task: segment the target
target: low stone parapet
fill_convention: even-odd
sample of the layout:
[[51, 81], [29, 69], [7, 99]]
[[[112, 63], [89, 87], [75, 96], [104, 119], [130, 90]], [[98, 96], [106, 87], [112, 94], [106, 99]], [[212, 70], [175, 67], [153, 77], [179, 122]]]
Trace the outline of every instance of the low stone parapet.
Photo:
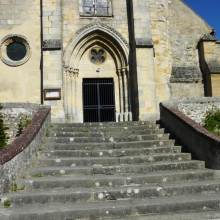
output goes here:
[[[33, 166], [32, 161], [37, 156], [38, 148], [40, 147], [41, 143], [45, 136], [45, 134], [49, 127], [51, 122], [51, 110], [49, 106], [45, 106], [34, 104], [27, 104], [26, 107], [35, 111], [36, 111], [33, 118], [21, 135], [17, 138], [10, 144], [7, 147], [0, 151], [0, 191], [1, 195], [8, 192], [12, 189], [14, 184], [21, 178], [25, 178], [27, 167]], [[25, 109], [25, 106], [21, 107]], [[2, 106], [5, 107], [5, 105]]]
[[[206, 168], [220, 169], [220, 137], [210, 132], [194, 120], [193, 120], [192, 114], [197, 118], [196, 120], [202, 124], [202, 119], [204, 116], [206, 111], [213, 105], [218, 107], [220, 103], [220, 97], [216, 98], [189, 98], [173, 100], [168, 101], [160, 103], [160, 119], [162, 127], [166, 128], [168, 132], [169, 132], [177, 138], [180, 139], [182, 147], [184, 152], [189, 152], [192, 154], [192, 158], [205, 161]], [[193, 113], [188, 115], [185, 113], [184, 115], [184, 108], [180, 112], [180, 108], [185, 105], [186, 113], [191, 109]], [[194, 108], [199, 105], [203, 106], [203, 108]]]

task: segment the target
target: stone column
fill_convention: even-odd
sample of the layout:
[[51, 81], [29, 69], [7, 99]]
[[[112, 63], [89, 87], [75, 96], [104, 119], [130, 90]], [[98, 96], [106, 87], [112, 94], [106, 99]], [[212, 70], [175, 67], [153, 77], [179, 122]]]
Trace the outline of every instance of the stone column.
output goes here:
[[75, 89], [74, 93], [75, 97], [75, 101], [74, 105], [75, 107], [74, 122], [79, 122], [79, 117], [77, 109], [77, 103], [78, 89], [78, 85], [77, 81], [79, 72], [79, 69], [74, 69], [74, 89]]
[[69, 116], [68, 115], [68, 87], [67, 89], [68, 77], [69, 71], [67, 68], [64, 73], [64, 102], [65, 116], [66, 120]]
[[132, 116], [131, 103], [131, 98], [130, 83], [130, 71], [128, 66], [127, 69], [127, 73], [126, 71], [127, 79], [127, 84], [128, 98], [128, 121], [132, 121], [133, 120]]
[[74, 116], [75, 112], [74, 109], [75, 111], [74, 107], [75, 103], [74, 88], [74, 74], [75, 76], [74, 71], [71, 67], [70, 72], [70, 94], [71, 92], [70, 97], [71, 101], [69, 107], [70, 105], [70, 108], [71, 113], [70, 120], [71, 124], [74, 120]]
[[128, 87], [127, 72], [127, 67], [123, 67], [122, 70], [123, 81], [124, 87], [123, 85], [124, 89], [124, 121], [128, 121], [128, 114], [129, 116], [128, 111]]
[[122, 69], [118, 69], [118, 72], [117, 72], [119, 79], [119, 83], [120, 99], [120, 109], [119, 122], [123, 122], [124, 118], [124, 95], [123, 80], [123, 74], [121, 70]]

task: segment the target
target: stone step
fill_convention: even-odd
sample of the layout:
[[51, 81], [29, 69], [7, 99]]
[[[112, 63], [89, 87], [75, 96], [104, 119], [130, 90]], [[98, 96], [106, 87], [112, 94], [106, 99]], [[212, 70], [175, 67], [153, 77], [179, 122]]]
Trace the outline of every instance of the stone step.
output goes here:
[[113, 143], [48, 143], [43, 145], [44, 150], [45, 149], [58, 150], [88, 150], [111, 149], [127, 149], [131, 148], [133, 149], [138, 148], [142, 148], [161, 147], [166, 147], [173, 146], [175, 142], [175, 140], [150, 140], [148, 141], [135, 141], [131, 142]]
[[109, 217], [99, 218], [99, 220], [109, 220], [107, 219], [116, 220], [199, 220], [209, 220], [207, 219], [214, 220], [219, 220], [220, 218], [220, 210], [208, 211], [204, 209], [204, 210], [197, 211], [191, 210], [193, 211], [186, 211], [174, 213], [155, 214], [149, 215], [134, 215], [133, 217], [119, 218], [113, 218]]
[[54, 127], [50, 128], [50, 131], [53, 132], [84, 132], [82, 133], [94, 132], [98, 133], [99, 132], [103, 133], [114, 132], [126, 132], [128, 131], [133, 132], [133, 131], [137, 132], [141, 132], [155, 130], [163, 130], [163, 128], [160, 128], [160, 125], [156, 125], [156, 124], [154, 125], [146, 125], [136, 126], [132, 126], [110, 127], [72, 127]]
[[84, 157], [78, 158], [80, 157], [59, 158], [42, 158], [38, 159], [34, 162], [36, 167], [47, 166], [84, 166], [99, 165], [108, 166], [124, 164], [146, 164], [154, 162], [163, 161], [175, 161], [190, 160], [191, 158], [191, 154], [189, 153], [177, 153], [169, 154], [164, 153], [162, 154], [156, 154], [141, 156], [135, 156], [113, 157]]
[[136, 126], [154, 125], [156, 125], [155, 121], [134, 121], [132, 122], [121, 122], [117, 123], [113, 122], [108, 122], [86, 123], [55, 123], [51, 125], [53, 127], [51, 128], [60, 127], [80, 127], [84, 128], [99, 127], [122, 127], [129, 126], [127, 127]]
[[124, 137], [132, 135], [141, 135], [158, 134], [162, 134], [164, 133], [164, 129], [153, 129], [149, 130], [145, 130], [147, 131], [139, 130], [130, 131], [118, 132], [113, 131], [111, 132], [106, 131], [100, 132], [89, 132], [91, 131], [83, 132], [63, 132], [65, 131], [59, 132], [50, 132], [49, 136], [52, 137], [119, 137], [123, 136]]
[[43, 204], [62, 203], [89, 202], [115, 200], [128, 199], [139, 198], [143, 198], [162, 197], [166, 196], [194, 194], [209, 193], [219, 193], [220, 185], [220, 179], [215, 181], [198, 181], [175, 183], [162, 183], [158, 185], [138, 186], [131, 186], [111, 188], [89, 189], [90, 188], [76, 189], [50, 190], [23, 191], [17, 192], [10, 194], [5, 197], [10, 200], [13, 206], [19, 205], [36, 204]]
[[181, 153], [181, 146], [175, 146], [171, 147], [157, 147], [149, 148], [129, 149], [123, 149], [103, 150], [60, 150], [50, 151], [44, 150], [39, 152], [39, 156], [45, 158], [50, 158], [69, 157], [114, 157], [133, 156], [148, 155], [158, 153]]
[[98, 137], [100, 138], [104, 137], [103, 133], [93, 132], [50, 132], [49, 137]]
[[181, 170], [169, 172], [157, 172], [145, 174], [139, 174], [133, 175], [135, 174], [125, 175], [106, 175], [84, 176], [71, 176], [53, 177], [47, 178], [49, 177], [34, 177], [26, 179], [21, 179], [18, 183], [18, 188], [22, 188], [25, 184], [25, 190], [44, 189], [53, 189], [78, 188], [76, 187], [83, 188], [99, 188], [114, 187], [131, 186], [138, 185], [138, 186], [151, 184], [155, 183], [160, 184], [158, 183], [178, 182], [182, 181], [205, 180], [213, 180], [216, 176], [215, 171], [206, 169], [198, 169], [193, 170]]
[[105, 138], [106, 137], [99, 138], [101, 137], [73, 137], [75, 136], [69, 137], [49, 137], [46, 139], [46, 143], [97, 143], [104, 142], [102, 143], [109, 142], [130, 142], [135, 141], [154, 140], [168, 140], [169, 138], [169, 134], [153, 134], [149, 135], [131, 135], [127, 137], [114, 137], [116, 138], [111, 137]]
[[109, 175], [118, 174], [132, 173], [141, 174], [141, 173], [146, 174], [152, 172], [161, 171], [178, 170], [197, 169], [201, 169], [205, 168], [205, 165], [203, 161], [195, 161], [191, 160], [189, 161], [182, 161], [166, 162], [162, 162], [152, 163], [144, 165], [145, 164], [137, 165], [122, 165], [106, 167], [107, 166], [99, 166], [67, 167], [35, 167], [28, 169], [28, 175], [31, 176], [40, 174], [43, 176], [60, 176], [69, 175], [78, 176], [100, 174], [105, 174]]
[[96, 202], [82, 203], [56, 204], [47, 206], [43, 205], [29, 205], [28, 208], [25, 206], [20, 206], [9, 208], [0, 208], [0, 218], [6, 220], [25, 220], [36, 219], [40, 220], [51, 219], [92, 219], [129, 217], [133, 215], [144, 215], [156, 213], [163, 213], [180, 211], [194, 211], [215, 210], [219, 210], [220, 197], [219, 194], [205, 193], [206, 194], [190, 195], [184, 195], [168, 197], [153, 198], [128, 200], [116, 201]]

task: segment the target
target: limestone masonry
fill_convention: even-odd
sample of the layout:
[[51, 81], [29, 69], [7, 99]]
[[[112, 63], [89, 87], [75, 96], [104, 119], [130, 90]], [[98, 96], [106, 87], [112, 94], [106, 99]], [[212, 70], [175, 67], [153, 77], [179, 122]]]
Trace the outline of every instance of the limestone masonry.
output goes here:
[[0, 0], [0, 102], [21, 102], [45, 104], [52, 107], [52, 122], [69, 122], [124, 121], [156, 119], [159, 114], [159, 103], [173, 98], [216, 96], [220, 96], [220, 41], [215, 38], [215, 31], [199, 16], [181, 0], [133, 0], [127, 1], [103, 0]]

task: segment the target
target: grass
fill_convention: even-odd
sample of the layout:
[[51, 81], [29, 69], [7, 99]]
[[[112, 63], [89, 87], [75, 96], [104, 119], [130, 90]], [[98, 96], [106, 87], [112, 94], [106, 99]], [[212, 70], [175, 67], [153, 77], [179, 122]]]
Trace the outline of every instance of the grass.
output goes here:
[[43, 177], [41, 173], [37, 173], [37, 174], [31, 176], [34, 177]]
[[46, 137], [49, 137], [50, 133], [48, 129], [46, 132]]
[[24, 185], [20, 188], [18, 188], [17, 183], [14, 183], [14, 187], [13, 185], [12, 191], [14, 191], [15, 192], [20, 190], [20, 191], [25, 189], [25, 185]]
[[87, 130], [82, 130], [79, 132], [89, 133], [89, 131]]
[[38, 148], [38, 151], [43, 151], [43, 148]]

